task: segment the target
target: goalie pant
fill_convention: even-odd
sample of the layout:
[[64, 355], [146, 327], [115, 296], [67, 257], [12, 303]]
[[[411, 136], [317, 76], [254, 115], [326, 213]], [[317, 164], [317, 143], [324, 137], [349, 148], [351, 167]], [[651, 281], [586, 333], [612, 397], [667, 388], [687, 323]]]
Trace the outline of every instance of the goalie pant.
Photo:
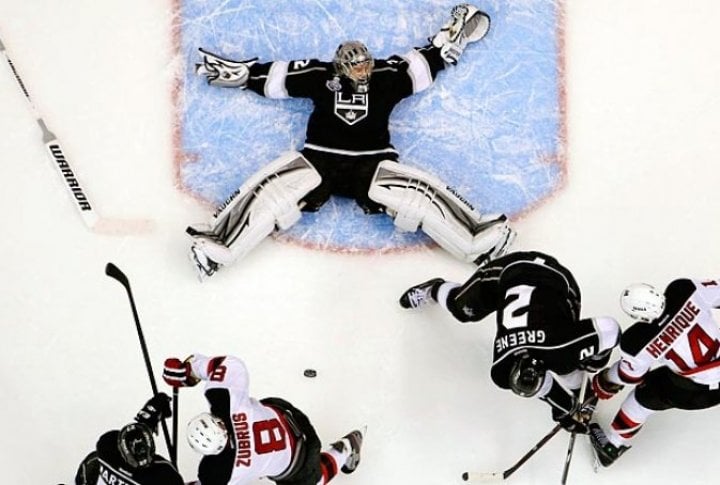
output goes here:
[[494, 260], [478, 269], [463, 285], [444, 281], [435, 291], [437, 300], [461, 322], [478, 321], [493, 313], [497, 314], [491, 374], [492, 381], [500, 388], [511, 389], [510, 376], [514, 363], [523, 355], [539, 360], [542, 369], [548, 371], [536, 396], [551, 406], [554, 420], [572, 412], [577, 404], [576, 396], [588, 368], [597, 369], [607, 364], [612, 350], [619, 342], [620, 330], [618, 322], [610, 317], [580, 318], [581, 296], [580, 289], [572, 273], [552, 256], [537, 251], [513, 252]]
[[184, 481], [173, 465], [167, 460], [161, 456], [156, 454], [152, 462], [148, 466], [141, 468], [134, 468], [124, 460], [118, 446], [118, 440], [119, 430], [111, 430], [101, 436], [97, 442], [96, 449], [85, 458], [80, 465], [75, 478], [75, 485], [103, 485], [107, 484], [126, 485], [184, 485]]
[[698, 410], [720, 405], [720, 360], [717, 356], [717, 351], [720, 347], [720, 331], [712, 310], [720, 307], [720, 279], [701, 280], [682, 278], [671, 282], [664, 291], [665, 309], [657, 319], [651, 322], [636, 322], [623, 332], [620, 345], [621, 357], [604, 374], [614, 384], [638, 386], [629, 393], [612, 421], [606, 437], [617, 447], [629, 444], [631, 439], [640, 431], [646, 421], [653, 413], [669, 409]]

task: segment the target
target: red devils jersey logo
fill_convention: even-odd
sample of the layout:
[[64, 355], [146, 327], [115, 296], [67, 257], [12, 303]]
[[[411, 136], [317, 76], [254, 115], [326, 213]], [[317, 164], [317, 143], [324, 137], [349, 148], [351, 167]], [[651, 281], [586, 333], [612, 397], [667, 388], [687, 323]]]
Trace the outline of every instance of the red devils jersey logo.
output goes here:
[[351, 94], [345, 94], [341, 92], [335, 92], [335, 104], [334, 111], [337, 116], [349, 125], [353, 125], [359, 121], [367, 117], [368, 113], [368, 94], [359, 94], [355, 93]]

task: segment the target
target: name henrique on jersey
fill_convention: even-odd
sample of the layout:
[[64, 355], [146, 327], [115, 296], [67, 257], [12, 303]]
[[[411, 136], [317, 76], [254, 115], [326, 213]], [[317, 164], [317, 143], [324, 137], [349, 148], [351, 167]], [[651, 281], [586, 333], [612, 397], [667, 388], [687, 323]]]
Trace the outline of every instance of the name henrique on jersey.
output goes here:
[[249, 483], [259, 478], [281, 476], [291, 465], [295, 444], [295, 439], [284, 418], [278, 411], [262, 404], [257, 400], [249, 396], [249, 375], [243, 360], [231, 356], [210, 358], [194, 353], [192, 363], [193, 373], [206, 382], [205, 396], [209, 403], [212, 414], [223, 419], [229, 436], [230, 445], [221, 454], [205, 456], [201, 460], [198, 474], [200, 483], [204, 485], [239, 485]]
[[651, 323], [637, 322], [625, 331], [621, 339], [622, 358], [615, 367], [621, 380], [630, 384], [638, 384], [653, 365], [665, 365], [677, 374], [688, 378], [697, 383], [717, 388], [720, 381], [720, 329], [712, 316], [712, 309], [720, 307], [720, 283], [717, 279], [703, 281], [687, 279], [679, 279], [670, 283], [665, 291], [666, 307], [662, 315]]
[[415, 49], [404, 55], [376, 60], [369, 83], [369, 90], [365, 93], [356, 93], [349, 79], [336, 74], [332, 63], [312, 59], [258, 63], [251, 65], [247, 87], [258, 94], [270, 98], [307, 98], [313, 101], [314, 107], [309, 117], [306, 134], [305, 147], [317, 150], [348, 155], [363, 155], [387, 152], [396, 153], [390, 142], [389, 117], [395, 106], [404, 98], [424, 90], [432, 85], [438, 72], [446, 67], [437, 47], [429, 46]]

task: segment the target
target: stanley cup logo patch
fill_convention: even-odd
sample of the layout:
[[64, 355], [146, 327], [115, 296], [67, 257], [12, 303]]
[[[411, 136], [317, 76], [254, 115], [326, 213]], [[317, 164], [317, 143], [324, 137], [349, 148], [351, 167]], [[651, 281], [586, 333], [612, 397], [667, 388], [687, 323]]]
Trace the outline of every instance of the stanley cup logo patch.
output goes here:
[[349, 125], [352, 125], [368, 116], [368, 94], [344, 94], [341, 92], [335, 92], [335, 114]]

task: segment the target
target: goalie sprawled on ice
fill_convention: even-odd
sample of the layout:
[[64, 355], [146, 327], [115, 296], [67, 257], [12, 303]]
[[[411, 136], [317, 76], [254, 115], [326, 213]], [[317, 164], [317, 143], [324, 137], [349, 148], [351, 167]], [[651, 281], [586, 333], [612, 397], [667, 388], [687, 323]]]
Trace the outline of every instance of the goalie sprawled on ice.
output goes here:
[[437, 178], [420, 170], [397, 163], [398, 154], [390, 142], [389, 116], [401, 99], [429, 88], [440, 71], [457, 62], [467, 44], [483, 39], [490, 27], [490, 17], [471, 5], [463, 4], [453, 8], [451, 17], [428, 45], [388, 59], [374, 59], [364, 44], [357, 41], [344, 42], [338, 48], [331, 63], [313, 59], [260, 63], [255, 60], [230, 61], [201, 49], [202, 63], [197, 65], [197, 73], [206, 76], [210, 85], [246, 89], [269, 98], [299, 97], [312, 99], [314, 106], [308, 122], [305, 145], [301, 151], [284, 154], [247, 180], [216, 213], [210, 224], [190, 226], [187, 231], [192, 238], [191, 254], [202, 279], [215, 273], [220, 266], [229, 264], [245, 255], [276, 229], [287, 229], [300, 219], [302, 211], [316, 211], [333, 195], [354, 198], [367, 214], [388, 213], [400, 230], [415, 231], [420, 228], [450, 253], [462, 260], [481, 264], [504, 253], [515, 237], [504, 215], [482, 216], [465, 200]]

